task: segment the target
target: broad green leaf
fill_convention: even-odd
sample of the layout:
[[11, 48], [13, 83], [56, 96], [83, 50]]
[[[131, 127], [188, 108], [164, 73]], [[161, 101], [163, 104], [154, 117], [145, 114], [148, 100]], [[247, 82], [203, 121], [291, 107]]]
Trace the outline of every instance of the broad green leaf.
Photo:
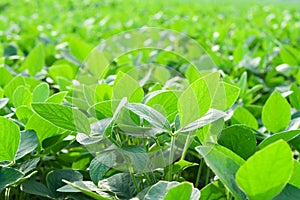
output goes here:
[[17, 152], [15, 156], [15, 160], [17, 160], [21, 158], [27, 154], [33, 151], [38, 145], [38, 140], [37, 136], [35, 132], [31, 130], [26, 130], [28, 131], [22, 131], [21, 134], [20, 143]]
[[239, 80], [237, 84], [240, 88], [240, 92], [239, 96], [242, 97], [246, 94], [248, 86], [247, 85], [247, 72], [244, 72]]
[[300, 163], [296, 160], [294, 160], [294, 166], [292, 176], [290, 177], [289, 184], [290, 184], [294, 186], [299, 188], [300, 190]]
[[6, 86], [14, 77], [7, 68], [0, 64], [0, 75], [1, 77], [0, 82], [0, 86]]
[[190, 84], [191, 84], [203, 76], [201, 74], [199, 71], [195, 66], [192, 65], [191, 64], [187, 70], [186, 69], [185, 76], [188, 80]]
[[226, 116], [227, 115], [223, 112], [218, 110], [212, 109], [210, 109], [204, 116], [187, 125], [180, 130], [182, 132], [187, 132], [195, 130], [200, 128], [206, 125], [214, 122]]
[[259, 149], [261, 149], [274, 142], [281, 139], [286, 141], [287, 142], [288, 142], [300, 135], [300, 130], [292, 130], [290, 131], [285, 131], [271, 135], [271, 136], [263, 140], [258, 146]]
[[0, 98], [3, 98], [4, 96], [4, 92], [2, 88], [0, 86]]
[[41, 145], [44, 139], [60, 134], [62, 132], [59, 132], [59, 128], [56, 126], [43, 119], [43, 118], [36, 114], [33, 114], [29, 119], [26, 125], [25, 130], [33, 130], [36, 132], [39, 142], [40, 146]]
[[184, 170], [190, 167], [196, 166], [199, 164], [191, 162], [184, 160], [183, 161], [182, 159], [174, 163], [173, 172], [176, 173], [182, 172]]
[[249, 127], [242, 125], [234, 125], [227, 128], [223, 129], [218, 138], [218, 143], [223, 146], [231, 150], [241, 157], [246, 160], [253, 154], [255, 153], [256, 149], [256, 139], [254, 133]]
[[51, 96], [45, 100], [47, 101], [45, 102], [52, 103], [60, 104], [62, 103], [64, 99], [67, 94], [67, 92], [58, 92], [60, 93], [56, 93]]
[[74, 70], [70, 65], [66, 64], [56, 64], [49, 67], [48, 74], [55, 82], [58, 82], [59, 77], [62, 77], [66, 79], [67, 80], [71, 80], [75, 78], [76, 74]]
[[121, 199], [131, 199], [136, 192], [136, 188], [135, 190], [134, 184], [131, 177], [129, 173], [118, 173], [106, 179], [101, 180], [98, 182], [98, 186], [101, 190], [105, 191], [109, 191], [113, 192]]
[[86, 60], [85, 66], [85, 70], [92, 74], [92, 76], [98, 79], [104, 77], [108, 70], [109, 64], [110, 64], [110, 60], [102, 53], [97, 49], [95, 49], [91, 51]]
[[234, 124], [243, 124], [248, 126], [254, 129], [258, 129], [258, 123], [254, 116], [246, 109], [242, 107], [237, 107], [234, 112], [233, 116], [231, 118], [231, 123]]
[[[103, 192], [92, 183], [94, 182], [86, 181], [79, 181], [71, 182], [64, 180], [62, 181], [68, 184], [62, 187], [57, 190], [59, 192], [65, 192], [63, 193], [70, 192], [74, 193], [79, 192], [81, 192], [86, 195], [94, 199], [99, 200], [110, 200], [111, 198], [109, 195]], [[96, 192], [93, 192], [94, 191]]]
[[[159, 182], [151, 186], [149, 190], [146, 193], [143, 198], [145, 200], [150, 200], [154, 199], [159, 200], [169, 199], [173, 198], [174, 199], [174, 195], [177, 194], [177, 196], [175, 199], [185, 199], [198, 200], [200, 196], [199, 190], [195, 188], [193, 188], [191, 184], [185, 182], [181, 183], [173, 181], [171, 182], [163, 181], [159, 181]], [[184, 195], [178, 195], [178, 191], [182, 191], [179, 193], [186, 194]], [[182, 189], [186, 189], [188, 191], [183, 192]]]
[[[89, 108], [88, 111], [89, 113], [98, 119], [102, 119], [112, 117], [113, 115], [112, 104], [113, 106], [113, 100], [107, 100], [109, 101], [105, 101], [97, 103]], [[114, 101], [115, 103], [120, 102], [118, 101]]]
[[112, 167], [116, 160], [116, 156], [114, 152], [110, 151], [111, 152], [105, 152], [99, 155], [92, 160], [89, 167], [90, 171], [89, 173], [92, 181], [97, 185], [99, 181], [99, 180], [103, 179], [103, 178], [108, 170]]
[[15, 169], [7, 167], [4, 167], [0, 169], [0, 178], [1, 176], [0, 183], [0, 193], [7, 187], [15, 183], [25, 175], [21, 172]]
[[300, 52], [296, 49], [288, 45], [282, 45], [280, 48], [280, 57], [284, 63], [288, 64], [292, 66], [297, 66], [299, 63], [299, 58], [298, 60], [299, 53]]
[[242, 200], [246, 199], [244, 193], [240, 190], [235, 181], [235, 175], [238, 170], [240, 166], [244, 164], [244, 160], [229, 150], [224, 147], [217, 145], [213, 145], [215, 146], [200, 146], [196, 147], [196, 151], [200, 153], [200, 154], [205, 160], [205, 161], [210, 168], [220, 179], [223, 183], [226, 186], [236, 199], [241, 200], [242, 198]]
[[44, 48], [42, 44], [40, 44], [33, 49], [32, 49], [24, 62], [21, 67], [20, 70], [28, 69], [30, 75], [32, 76], [36, 75], [37, 72], [40, 72], [45, 64], [45, 57]]
[[20, 163], [20, 165], [16, 166], [15, 165], [15, 169], [16, 169], [25, 174], [30, 172], [36, 169], [37, 167], [38, 162], [39, 164], [40, 158], [32, 158], [34, 159], [27, 160]]
[[33, 93], [33, 102], [45, 102], [45, 101], [48, 97], [50, 93], [49, 86], [47, 83], [42, 83], [40, 84], [34, 88]]
[[19, 145], [20, 138], [20, 134], [19, 127], [13, 122], [12, 121], [1, 116], [0, 117], [0, 139], [1, 143], [0, 148], [0, 161], [4, 161], [6, 160], [13, 161]]
[[167, 118], [170, 123], [174, 121], [175, 116], [177, 113], [177, 106], [178, 98], [174, 91], [165, 91], [159, 90], [149, 94], [146, 98], [145, 104], [153, 108], [159, 112]]
[[203, 116], [209, 109], [211, 105], [211, 101], [212, 99], [211, 95], [214, 95], [215, 90], [218, 86], [219, 74], [215, 73], [214, 73], [201, 78], [194, 82], [183, 92], [178, 101], [178, 111], [180, 118], [181, 126], [184, 127], [187, 125]]
[[220, 188], [215, 184], [216, 182], [216, 181], [207, 185], [203, 188], [200, 191], [200, 199], [198, 200], [217, 200], [215, 199], [222, 200], [227, 200], [224, 188]]
[[147, 121], [155, 127], [157, 128], [164, 129], [168, 131], [172, 130], [171, 129], [170, 125], [167, 119], [160, 113], [154, 109], [148, 106], [143, 104], [134, 103], [130, 103], [124, 106], [126, 108], [139, 116]]
[[24, 86], [26, 85], [25, 81], [23, 77], [19, 75], [20, 76], [17, 76], [10, 81], [4, 88], [4, 95], [10, 99], [11, 100], [13, 99], [13, 95], [15, 90], [20, 86]]
[[52, 197], [56, 198], [60, 198], [64, 196], [63, 195], [62, 193], [56, 190], [64, 186], [66, 184], [62, 181], [65, 180], [66, 180], [70, 182], [78, 181], [82, 181], [83, 179], [83, 177], [79, 172], [67, 169], [62, 169], [58, 170], [52, 171], [47, 174], [46, 181], [50, 193]]
[[292, 185], [288, 184], [287, 184], [283, 190], [281, 191], [279, 195], [278, 195], [274, 198], [271, 200], [299, 200], [300, 198], [300, 189]]
[[1, 98], [0, 101], [0, 109], [4, 108], [7, 104], [9, 100], [8, 98]]
[[291, 115], [290, 106], [286, 99], [282, 97], [280, 93], [276, 91], [271, 94], [271, 95], [266, 102], [263, 108], [262, 113], [262, 121], [267, 130], [273, 132], [278, 132], [284, 130], [288, 125], [291, 119]]
[[32, 110], [29, 107], [25, 106], [21, 106], [17, 108], [16, 111], [16, 115], [18, 119], [19, 120], [23, 122], [25, 124], [27, 123], [29, 119], [32, 115], [33, 114], [34, 114]]
[[43, 184], [39, 182], [32, 180], [30, 180], [23, 183], [22, 182], [21, 189], [22, 191], [27, 193], [30, 194], [36, 195], [48, 198], [51, 198], [51, 195], [47, 187]]
[[240, 90], [239, 88], [235, 86], [224, 82], [220, 82], [214, 95], [213, 98], [211, 107], [217, 109], [222, 110], [226, 110], [230, 108], [236, 101], [239, 96], [240, 92]]
[[[170, 189], [167, 194], [164, 198], [164, 200], [172, 200], [176, 199], [177, 200], [188, 200], [192, 199], [191, 196], [193, 187], [191, 183], [185, 182], [183, 182], [174, 187], [170, 188]], [[179, 194], [181, 195], [178, 195]]]
[[300, 110], [300, 88], [298, 88], [296, 84], [292, 84], [290, 89], [294, 92], [289, 96], [289, 99], [291, 103], [291, 105], [298, 110]]
[[47, 121], [57, 126], [58, 127], [68, 130], [88, 134], [90, 133], [90, 124], [88, 118], [80, 111], [74, 108], [69, 107], [51, 103], [32, 103], [32, 107], [36, 113]]
[[112, 98], [112, 87], [110, 85], [106, 84], [100, 84], [96, 86], [95, 93], [95, 100], [94, 98], [95, 103], [101, 102], [104, 101], [111, 100]]
[[32, 102], [32, 95], [30, 90], [23, 86], [19, 86], [14, 92], [13, 97], [13, 105], [17, 108], [21, 106], [25, 106], [30, 107], [30, 103]]
[[257, 152], [246, 161], [245, 164], [240, 167], [236, 175], [236, 181], [239, 186], [247, 195], [251, 199], [271, 199], [281, 192], [282, 190], [288, 182], [292, 172], [293, 166], [293, 159], [292, 152], [288, 144], [282, 140], [279, 140], [269, 145], [261, 150]]
[[161, 84], [165, 84], [167, 80], [171, 77], [171, 75], [169, 71], [166, 67], [162, 67], [159, 66], [155, 67], [155, 68], [153, 72], [153, 74], [156, 80]]
[[[118, 153], [120, 153], [125, 159], [125, 160], [130, 161], [129, 163], [127, 162], [128, 165], [132, 165], [133, 166], [135, 170], [140, 171], [149, 169], [148, 168], [148, 159], [149, 161], [148, 155], [145, 149], [141, 147], [137, 146], [124, 146], [119, 149], [118, 148]], [[129, 160], [126, 159], [127, 157]]]
[[122, 72], [119, 72], [116, 79], [114, 83], [113, 90], [113, 99], [119, 100], [127, 96], [128, 102], [137, 102], [137, 103], [141, 102], [144, 96], [144, 92], [142, 88], [140, 87], [139, 83], [130, 76]]
[[218, 137], [221, 131], [222, 131], [225, 124], [224, 118], [221, 118], [215, 121], [210, 124], [208, 124], [201, 128], [196, 131], [196, 134], [198, 138], [201, 142], [201, 143], [207, 145], [205, 144], [212, 143], [217, 143]]
[[69, 46], [72, 54], [73, 55], [80, 61], [83, 62], [87, 57], [91, 51], [93, 47], [87, 44], [83, 41], [82, 41], [78, 39], [72, 38], [67, 42], [69, 42]]

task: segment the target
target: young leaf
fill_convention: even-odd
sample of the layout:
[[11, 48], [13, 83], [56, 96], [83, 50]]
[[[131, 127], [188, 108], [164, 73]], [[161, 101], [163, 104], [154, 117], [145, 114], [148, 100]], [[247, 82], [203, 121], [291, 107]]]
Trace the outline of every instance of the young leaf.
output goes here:
[[30, 107], [30, 103], [32, 102], [32, 95], [30, 90], [25, 87], [21, 85], [22, 86], [20, 86], [14, 91], [13, 98], [13, 103], [16, 108], [17, 108], [24, 105]]
[[24, 62], [20, 69], [21, 70], [28, 69], [30, 75], [33, 76], [38, 72], [40, 72], [45, 64], [45, 56], [44, 49], [42, 44], [37, 45], [34, 49], [30, 51], [30, 53]]
[[1, 116], [0, 117], [0, 139], [1, 143], [0, 148], [0, 161], [4, 161], [6, 160], [13, 161], [19, 145], [20, 138], [20, 134], [19, 127], [13, 122], [12, 121]]
[[232, 117], [231, 118], [231, 123], [234, 124], [243, 124], [248, 126], [254, 129], [258, 129], [258, 123], [254, 116], [246, 109], [240, 106], [236, 108]]
[[48, 97], [50, 92], [49, 87], [50, 86], [46, 83], [42, 83], [40, 84], [34, 88], [33, 93], [33, 102], [45, 102], [45, 101]]
[[251, 199], [271, 199], [277, 195], [285, 186], [288, 182], [293, 168], [293, 159], [292, 152], [288, 144], [282, 140], [279, 140], [269, 145], [261, 150], [257, 152], [246, 161], [244, 165], [241, 166], [236, 175], [236, 181], [239, 186], [247, 195]]
[[49, 103], [31, 103], [32, 107], [36, 113], [47, 121], [57, 126], [58, 127], [68, 130], [88, 134], [90, 133], [90, 124], [88, 118], [80, 111], [74, 108], [57, 104]]
[[276, 91], [271, 94], [271, 95], [266, 102], [263, 108], [262, 113], [262, 121], [264, 125], [268, 130], [269, 131], [273, 132], [277, 132], [281, 131], [285, 129], [289, 123], [291, 119], [291, 115], [290, 106], [286, 99], [282, 97], [280, 93]]
[[60, 92], [53, 94], [53, 95], [48, 98], [47, 98], [45, 102], [52, 103], [60, 104], [62, 103], [64, 99], [67, 94], [67, 92]]
[[219, 136], [218, 141], [219, 144], [231, 150], [246, 160], [253, 154], [255, 153], [256, 149], [256, 139], [254, 133], [249, 127], [242, 125], [233, 125], [223, 130]]
[[[192, 191], [193, 187], [191, 183], [185, 182], [183, 182], [174, 187], [170, 188], [170, 189], [167, 194], [164, 198], [164, 200], [175, 200], [173, 199], [182, 200], [190, 200], [194, 198], [191, 198]], [[178, 195], [179, 194], [181, 195]]]
[[226, 196], [225, 189], [221, 188], [218, 187], [216, 183], [217, 181], [214, 182], [207, 185], [203, 188], [200, 191], [200, 199], [198, 200], [217, 200], [215, 199], [222, 200], [227, 200]]
[[4, 95], [10, 99], [11, 100], [13, 100], [14, 91], [20, 86], [24, 86], [24, 88], [26, 84], [24, 78], [20, 75], [18, 76], [17, 76], [10, 81], [4, 88]]

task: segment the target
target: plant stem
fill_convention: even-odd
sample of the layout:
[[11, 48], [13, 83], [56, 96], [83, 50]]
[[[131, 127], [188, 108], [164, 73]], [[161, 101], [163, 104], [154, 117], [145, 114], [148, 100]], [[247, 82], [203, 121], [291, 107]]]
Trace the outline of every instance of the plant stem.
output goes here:
[[198, 170], [197, 175], [195, 186], [197, 188], [198, 188], [201, 176], [202, 169], [204, 165], [204, 160], [202, 159], [201, 158], [200, 163]]
[[12, 188], [9, 187], [5, 189], [5, 200], [9, 200], [10, 199], [9, 195], [10, 197], [10, 189]]
[[207, 185], [209, 181], [210, 171], [210, 170], [207, 166], [206, 171], [205, 184], [206, 185]]
[[129, 172], [131, 177], [137, 193], [141, 192], [140, 191], [140, 189], [137, 182], [136, 178], [134, 174], [134, 170], [132, 165], [131, 165], [129, 160], [126, 158], [125, 157], [127, 164], [128, 162], [128, 166]]
[[175, 139], [175, 135], [171, 135], [171, 146], [169, 160], [169, 173], [168, 180], [171, 181], [172, 179], [173, 167], [172, 162], [173, 164], [174, 154]]
[[190, 134], [190, 132], [187, 136], [187, 137], [184, 147], [183, 152], [181, 156], [181, 160], [184, 160], [185, 156], [187, 152], [190, 140], [190, 136], [189, 138]]

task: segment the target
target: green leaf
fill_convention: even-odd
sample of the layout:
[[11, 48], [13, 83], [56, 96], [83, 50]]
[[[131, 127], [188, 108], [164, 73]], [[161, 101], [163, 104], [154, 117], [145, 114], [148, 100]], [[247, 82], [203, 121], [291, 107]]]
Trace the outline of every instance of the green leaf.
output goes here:
[[72, 54], [73, 55], [79, 60], [82, 62], [86, 59], [93, 47], [78, 39], [72, 38], [67, 42], [69, 42], [69, 46]]
[[62, 103], [64, 99], [67, 94], [67, 92], [59, 92], [54, 94], [45, 100], [47, 101], [45, 102], [52, 103], [60, 104]]
[[106, 191], [114, 192], [120, 199], [131, 199], [136, 192], [136, 188], [135, 190], [134, 184], [131, 177], [129, 173], [118, 173], [106, 179], [101, 180], [98, 182], [98, 186], [101, 190]]
[[51, 195], [47, 187], [43, 184], [39, 182], [32, 180], [31, 180], [24, 182], [21, 186], [21, 190], [29, 194], [37, 195], [40, 196], [44, 197], [51, 198]]
[[32, 103], [32, 107], [36, 113], [47, 121], [57, 126], [58, 127], [68, 130], [88, 134], [90, 133], [90, 124], [88, 118], [80, 111], [74, 108], [57, 104], [49, 103]]
[[43, 119], [43, 118], [36, 114], [33, 114], [28, 121], [25, 128], [27, 130], [33, 130], [36, 132], [39, 142], [40, 146], [42, 144], [43, 140], [50, 137], [55, 135], [60, 134], [58, 127], [54, 125]]
[[44, 49], [42, 44], [40, 44], [33, 49], [32, 49], [24, 62], [21, 67], [20, 70], [28, 69], [30, 75], [32, 76], [36, 75], [37, 72], [40, 72], [45, 64], [45, 56]]
[[240, 90], [239, 88], [235, 86], [224, 82], [220, 82], [214, 95], [213, 98], [211, 107], [217, 109], [222, 110], [226, 110], [230, 108], [236, 101], [239, 96], [240, 92]]
[[23, 86], [19, 86], [14, 92], [13, 97], [13, 105], [17, 108], [24, 105], [30, 107], [30, 103], [32, 102], [32, 95], [30, 90]]
[[219, 188], [216, 183], [217, 181], [214, 182], [207, 185], [203, 188], [200, 191], [200, 199], [198, 200], [217, 200], [215, 199], [222, 200], [227, 200], [224, 188]]
[[271, 94], [271, 95], [266, 102], [263, 108], [262, 113], [262, 121], [267, 130], [273, 132], [278, 132], [284, 130], [288, 125], [291, 119], [291, 115], [290, 106], [286, 99], [282, 97], [280, 93], [276, 91]]
[[300, 188], [300, 163], [296, 160], [294, 160], [294, 166], [292, 176], [290, 177], [289, 184], [290, 184], [299, 188]]
[[35, 132], [31, 130], [26, 130], [28, 131], [22, 131], [21, 134], [20, 143], [17, 152], [15, 156], [15, 160], [17, 160], [21, 158], [27, 154], [33, 151], [38, 145], [38, 140], [37, 136]]
[[221, 133], [218, 138], [218, 143], [223, 146], [231, 150], [246, 160], [253, 154], [255, 153], [256, 149], [256, 139], [254, 133], [249, 127], [242, 125], [234, 125], [227, 128], [223, 129]]
[[217, 88], [219, 79], [219, 74], [217, 73], [213, 73], [201, 78], [194, 82], [183, 92], [178, 101], [178, 113], [180, 118], [181, 126], [184, 127], [187, 125], [203, 116], [209, 109], [211, 105], [212, 97], [211, 95], [214, 95], [215, 89]]
[[182, 160], [180, 160], [174, 163], [173, 172], [175, 173], [179, 173], [186, 169], [190, 167], [196, 166], [199, 164], [191, 162], [184, 160], [180, 159]]
[[292, 130], [290, 131], [285, 131], [271, 135], [271, 136], [265, 139], [259, 144], [258, 148], [261, 149], [274, 142], [280, 139], [287, 141], [287, 142], [290, 141], [298, 136], [299, 136], [300, 132], [300, 130]]
[[21, 172], [15, 169], [7, 167], [4, 167], [0, 169], [0, 178], [1, 176], [0, 183], [0, 193], [7, 187], [15, 183], [25, 175]]
[[159, 112], [167, 118], [170, 123], [174, 121], [175, 116], [177, 113], [177, 106], [178, 98], [175, 92], [173, 91], [165, 91], [159, 90], [149, 94], [146, 98], [145, 104], [153, 108]]
[[241, 166], [236, 175], [236, 182], [240, 187], [247, 195], [251, 199], [271, 199], [281, 192], [282, 190], [288, 182], [293, 168], [293, 159], [292, 152], [288, 144], [282, 140], [279, 140], [269, 145], [261, 150], [257, 152], [251, 157], [247, 160], [245, 164]]
[[284, 189], [280, 192], [280, 194], [276, 196], [276, 197], [272, 199], [274, 200], [299, 200], [300, 198], [300, 189], [292, 185], [288, 184], [287, 184]]
[[149, 161], [148, 155], [145, 149], [141, 147], [137, 146], [124, 146], [117, 150], [124, 158], [129, 158], [129, 161], [131, 162], [126, 164], [131, 165], [133, 166], [135, 170], [139, 171], [143, 170], [148, 169], [148, 159]]
[[290, 88], [293, 92], [290, 96], [289, 94], [289, 99], [294, 108], [297, 108], [295, 109], [300, 110], [300, 90], [297, 86], [296, 84], [292, 84]]
[[144, 96], [144, 92], [142, 88], [140, 87], [139, 83], [130, 76], [122, 72], [119, 72], [116, 79], [114, 83], [113, 90], [113, 99], [119, 100], [127, 96], [128, 102], [137, 102], [137, 103], [141, 102]]
[[45, 101], [48, 97], [50, 93], [49, 86], [47, 83], [42, 83], [40, 84], [34, 88], [33, 93], [33, 102], [45, 102]]
[[18, 119], [19, 120], [23, 122], [24, 124], [28, 124], [27, 123], [29, 119], [32, 115], [33, 114], [34, 114], [32, 110], [29, 107], [25, 106], [21, 106], [17, 108], [16, 111], [16, 115]]
[[10, 99], [11, 100], [13, 99], [13, 95], [15, 90], [20, 86], [24, 86], [24, 88], [26, 84], [24, 78], [20, 75], [18, 76], [17, 76], [10, 81], [4, 88], [4, 95]]
[[[173, 199], [180, 200], [188, 200], [192, 199], [191, 196], [193, 187], [191, 183], [185, 182], [178, 184], [177, 186], [173, 187], [169, 190], [167, 194], [164, 198], [164, 200], [175, 200]], [[178, 195], [179, 194], [181, 195]]]
[[89, 167], [90, 171], [89, 173], [92, 181], [97, 185], [99, 181], [99, 180], [103, 179], [103, 178], [108, 170], [112, 167], [116, 160], [116, 156], [114, 152], [110, 151], [111, 152], [106, 152], [99, 155], [92, 160]]
[[113, 116], [113, 104], [114, 104], [121, 101], [118, 100], [110, 100], [106, 101], [103, 101], [95, 104], [88, 109], [88, 112], [92, 115], [96, 117], [97, 119], [101, 119], [108, 118]]
[[167, 131], [171, 131], [171, 128], [169, 123], [167, 119], [160, 113], [154, 109], [148, 106], [143, 104], [133, 103], [129, 103], [124, 107], [126, 108], [139, 116], [147, 121], [155, 127], [160, 129], [164, 129]]
[[66, 79], [67, 80], [71, 80], [75, 78], [76, 74], [73, 68], [68, 64], [55, 64], [50, 67], [48, 71], [48, 74], [57, 84], [59, 80], [59, 77], [62, 77]]
[[105, 101], [107, 100], [111, 100], [112, 98], [112, 87], [110, 85], [106, 84], [98, 84], [96, 87], [95, 92], [95, 96], [94, 100], [96, 103], [99, 102]]
[[0, 73], [1, 77], [0, 82], [0, 86], [4, 86], [8, 84], [14, 77], [6, 67], [3, 67], [5, 66], [0, 64]]
[[296, 49], [288, 45], [282, 45], [280, 48], [280, 57], [284, 63], [288, 64], [292, 66], [297, 66], [299, 63], [298, 57], [299, 55], [299, 51]]
[[227, 187], [234, 197], [239, 200], [244, 199], [242, 200], [246, 199], [244, 193], [240, 190], [235, 181], [235, 175], [238, 170], [240, 166], [244, 164], [244, 160], [229, 150], [224, 147], [217, 145], [213, 145], [215, 146], [200, 146], [196, 147], [196, 151], [200, 153], [200, 154], [205, 160], [207, 164], [210, 168], [220, 179]]
[[[94, 199], [101, 200], [110, 200], [111, 198], [109, 195], [103, 192], [92, 183], [93, 182], [87, 181], [79, 181], [71, 182], [64, 180], [62, 181], [68, 184], [58, 189], [57, 191], [66, 193], [67, 192], [81, 192], [86, 195]], [[93, 192], [94, 191], [96, 192]]]
[[78, 181], [82, 181], [83, 177], [79, 172], [67, 169], [62, 169], [58, 170], [52, 171], [48, 173], [46, 179], [47, 185], [49, 189], [51, 196], [55, 198], [60, 198], [64, 195], [56, 190], [58, 189], [65, 185], [62, 180], [66, 180], [70, 182]]
[[[193, 189], [191, 184], [185, 182], [181, 183], [173, 181], [171, 182], [163, 181], [159, 181], [159, 182], [151, 186], [149, 190], [146, 193], [143, 198], [145, 200], [153, 200], [151, 199], [159, 200], [170, 199], [176, 195], [177, 193], [177, 197], [174, 199], [185, 199], [198, 200], [200, 196], [199, 190], [195, 188], [194, 187]], [[187, 196], [182, 195], [178, 195], [179, 190], [180, 191]], [[184, 189], [188, 190], [184, 192], [183, 191]]]
[[210, 109], [204, 116], [187, 125], [180, 130], [182, 132], [189, 132], [200, 128], [204, 126], [212, 123], [226, 116], [227, 115], [223, 112], [218, 110], [212, 109]]
[[233, 116], [231, 118], [231, 123], [234, 124], [243, 124], [248, 126], [256, 130], [257, 128], [258, 130], [258, 123], [255, 117], [246, 109], [242, 107], [237, 107], [234, 112]]
[[13, 122], [12, 121], [1, 116], [0, 117], [0, 139], [1, 143], [0, 148], [0, 161], [4, 161], [6, 160], [13, 161], [19, 145], [20, 138], [20, 134], [19, 127]]

